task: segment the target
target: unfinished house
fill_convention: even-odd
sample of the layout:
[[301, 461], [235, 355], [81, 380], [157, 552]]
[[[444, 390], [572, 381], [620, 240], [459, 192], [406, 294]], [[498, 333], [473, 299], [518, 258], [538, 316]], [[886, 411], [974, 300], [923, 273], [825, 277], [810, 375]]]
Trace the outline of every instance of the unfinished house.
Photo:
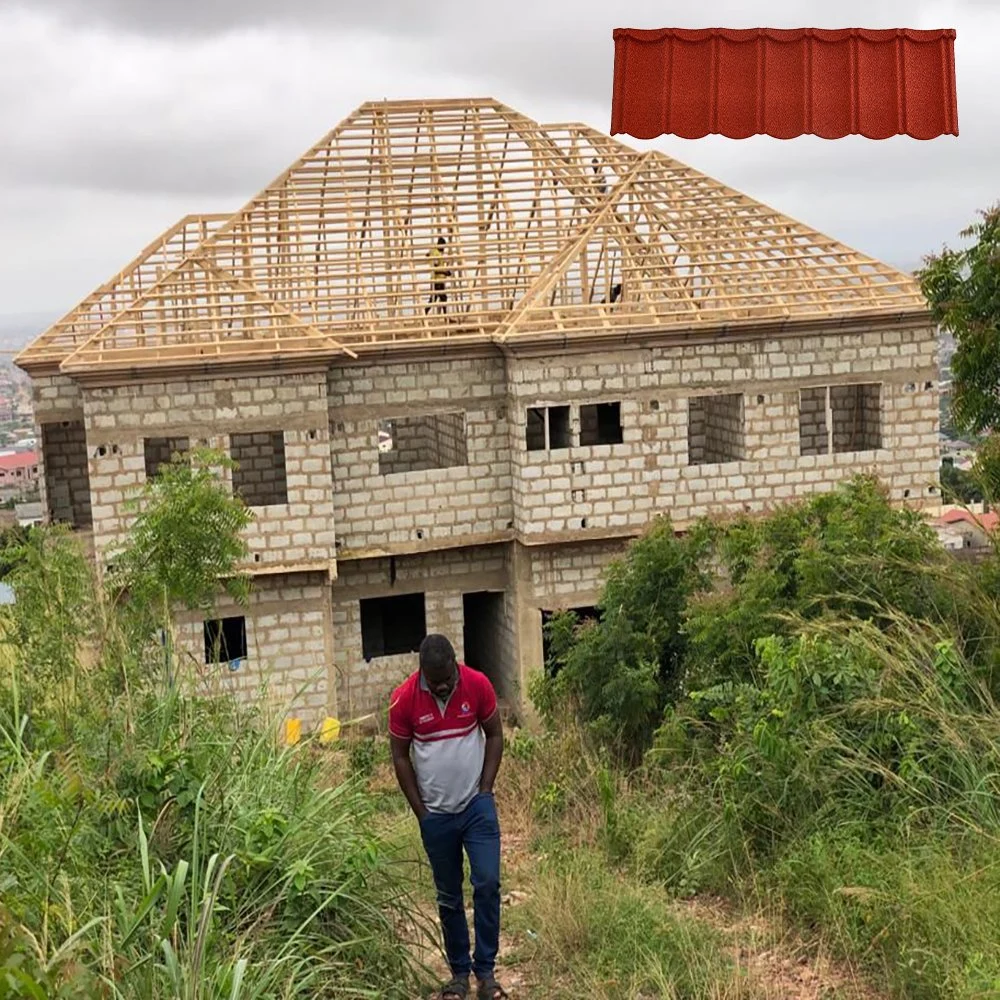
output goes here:
[[486, 672], [511, 707], [525, 708], [525, 677], [543, 663], [543, 619], [560, 608], [594, 608], [606, 565], [659, 514], [669, 514], [679, 530], [711, 512], [758, 511], [870, 469], [881, 476], [899, 503], [937, 504], [938, 418], [936, 332], [915, 281], [656, 151], [639, 152], [583, 124], [540, 124], [491, 99], [365, 103], [233, 216], [185, 218], [18, 357], [33, 381], [46, 515], [85, 532], [99, 567], [106, 566], [131, 522], [122, 502], [165, 462], [201, 444], [227, 451], [239, 465], [226, 481], [256, 514], [247, 534], [255, 592], [248, 608], [224, 604], [213, 620], [183, 619], [183, 650], [223, 688], [284, 699], [308, 727], [327, 715], [346, 720], [384, 711], [389, 690], [417, 665], [416, 650], [427, 631], [445, 632], [468, 663]]

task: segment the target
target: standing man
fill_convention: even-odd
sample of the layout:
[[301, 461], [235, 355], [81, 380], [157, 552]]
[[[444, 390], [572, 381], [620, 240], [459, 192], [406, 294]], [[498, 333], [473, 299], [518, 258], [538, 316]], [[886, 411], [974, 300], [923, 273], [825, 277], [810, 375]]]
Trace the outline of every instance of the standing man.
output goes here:
[[[433, 873], [446, 954], [453, 977], [440, 993], [441, 1000], [466, 1000], [472, 971], [477, 976], [479, 1000], [503, 1000], [507, 995], [493, 975], [499, 945], [500, 909], [500, 828], [492, 789], [503, 753], [503, 733], [494, 690], [486, 675], [457, 662], [454, 648], [446, 637], [432, 633], [423, 640], [419, 652], [419, 669], [393, 692], [389, 713], [390, 742], [395, 773], [401, 789], [418, 819], [422, 839]], [[470, 938], [463, 900], [464, 849], [469, 858], [474, 907], [475, 950], [470, 959]]]
[[445, 311], [447, 302], [446, 279], [450, 278], [452, 273], [447, 266], [445, 254], [446, 241], [444, 236], [439, 236], [437, 243], [428, 254], [431, 260], [432, 293], [425, 309], [427, 315], [435, 304], [440, 303], [440, 311]]

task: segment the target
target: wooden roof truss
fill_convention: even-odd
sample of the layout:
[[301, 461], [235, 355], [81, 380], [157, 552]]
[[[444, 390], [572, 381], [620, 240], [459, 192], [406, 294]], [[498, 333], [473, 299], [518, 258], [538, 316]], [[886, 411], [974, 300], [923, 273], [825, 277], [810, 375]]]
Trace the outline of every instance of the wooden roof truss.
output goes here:
[[542, 125], [491, 99], [367, 103], [354, 112], [236, 214], [185, 220], [21, 354], [18, 363], [57, 359], [68, 373], [198, 362], [362, 353], [430, 342], [515, 341], [551, 333], [584, 337], [637, 329], [694, 329], [765, 321], [922, 312], [926, 307], [914, 280], [773, 210], [658, 152], [641, 153], [582, 124]]

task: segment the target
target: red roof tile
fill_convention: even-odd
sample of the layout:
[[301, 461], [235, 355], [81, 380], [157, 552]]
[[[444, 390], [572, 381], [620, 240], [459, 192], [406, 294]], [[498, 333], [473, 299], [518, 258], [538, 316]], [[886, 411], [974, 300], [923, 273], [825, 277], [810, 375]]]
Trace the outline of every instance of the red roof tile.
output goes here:
[[856, 133], [877, 140], [904, 133], [921, 140], [958, 132], [954, 50], [955, 30], [867, 29], [640, 29], [614, 29], [615, 64], [611, 135], [626, 134], [644, 140], [671, 133], [689, 139], [717, 133], [735, 139], [762, 133], [782, 139], [807, 134], [833, 139]]

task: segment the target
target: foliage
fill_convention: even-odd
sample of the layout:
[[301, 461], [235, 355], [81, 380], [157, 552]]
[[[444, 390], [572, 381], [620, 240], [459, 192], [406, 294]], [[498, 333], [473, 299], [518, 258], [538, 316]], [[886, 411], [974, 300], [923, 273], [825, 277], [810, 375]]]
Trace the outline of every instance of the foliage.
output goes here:
[[781, 507], [765, 517], [744, 515], [725, 523], [705, 521], [679, 539], [668, 521], [659, 522], [611, 568], [600, 603], [601, 621], [578, 624], [571, 613], [555, 616], [548, 626], [551, 651], [550, 675], [536, 678], [530, 691], [537, 707], [551, 726], [567, 711], [588, 726], [597, 740], [634, 762], [647, 746], [666, 707], [692, 689], [752, 681], [758, 666], [754, 645], [757, 638], [788, 633], [795, 615], [810, 621], [837, 614], [884, 625], [897, 613], [952, 622], [960, 635], [979, 636], [983, 628], [977, 609], [967, 601], [949, 557], [919, 512], [893, 507], [877, 480], [859, 476], [837, 490]]
[[686, 643], [680, 629], [682, 612], [690, 595], [709, 580], [701, 568], [711, 536], [706, 525], [679, 539], [668, 518], [662, 518], [630, 548], [626, 557], [610, 566], [599, 607], [600, 621], [578, 625], [572, 612], [554, 616], [548, 627], [551, 650], [550, 672], [536, 679], [530, 692], [541, 713], [552, 723], [563, 704], [569, 703], [598, 739], [626, 755], [635, 753], [651, 735], [667, 703], [677, 691]]
[[[13, 657], [25, 710], [30, 714], [34, 705], [47, 702], [58, 707], [54, 717], [58, 717], [65, 733], [68, 729], [72, 691], [84, 645], [93, 640], [100, 626], [100, 614], [92, 573], [78, 541], [64, 525], [44, 530], [33, 529], [5, 551], [3, 558], [11, 568], [7, 580], [15, 595], [15, 602], [3, 609], [2, 621]], [[9, 697], [13, 689], [7, 685], [4, 694]]]
[[940, 471], [940, 478], [942, 490], [942, 498], [946, 503], [975, 504], [983, 502], [985, 493], [982, 485], [975, 473], [958, 468], [951, 462], [943, 462]]
[[948, 556], [919, 512], [893, 506], [877, 480], [859, 476], [833, 491], [776, 509], [767, 517], [740, 516], [719, 533], [716, 551], [724, 576], [713, 592], [690, 603], [684, 624], [689, 637], [688, 687], [705, 687], [722, 680], [742, 681], [753, 676], [756, 665], [754, 642], [760, 637], [788, 632], [791, 615], [814, 620], [831, 614], [884, 622], [896, 610], [913, 615], [960, 616], [965, 603], [950, 585]]
[[934, 320], [955, 336], [956, 348], [951, 367], [953, 382], [953, 412], [956, 424], [963, 433], [982, 434], [1000, 428], [1000, 396], [996, 393], [1000, 380], [1000, 208], [1000, 203], [980, 213], [980, 221], [963, 230], [960, 235], [971, 243], [960, 251], [944, 247], [939, 254], [928, 256], [918, 274], [923, 292], [929, 303]]
[[[544, 980], [532, 994], [538, 996], [578, 995], [605, 1000], [622, 997], [657, 997], [666, 1000], [698, 1000], [709, 997], [749, 1000], [771, 994], [742, 983], [723, 932], [678, 912], [658, 890], [624, 881], [594, 850], [563, 851], [541, 862], [535, 870], [533, 895], [525, 907], [511, 908], [506, 919], [532, 946]], [[567, 991], [569, 981], [576, 989]]]
[[8, 577], [19, 561], [23, 548], [27, 543], [31, 528], [24, 527], [19, 524], [15, 524], [0, 530], [0, 580]]
[[[402, 877], [374, 825], [373, 802], [355, 779], [330, 785], [320, 756], [308, 745], [281, 747], [278, 718], [230, 696], [203, 697], [131, 666], [141, 660], [132, 643], [176, 604], [211, 604], [242, 549], [238, 534], [247, 519], [204, 471], [176, 465], [148, 491], [149, 503], [123, 548], [110, 602], [93, 580], [87, 556], [65, 528], [34, 529], [19, 553], [11, 579], [17, 598], [5, 621], [4, 697], [0, 702], [0, 996], [196, 1000], [413, 996], [421, 975], [398, 932], [407, 904]], [[140, 596], [161, 602], [151, 615], [137, 603]]]
[[[995, 856], [1000, 833], [1000, 715], [996, 703], [1000, 657], [1000, 557], [972, 566], [947, 554], [919, 513], [894, 508], [876, 481], [861, 476], [832, 492], [752, 517], [704, 526], [696, 586], [679, 587], [674, 560], [644, 576], [670, 593], [656, 603], [627, 596], [622, 615], [661, 614], [643, 634], [675, 637], [679, 653], [662, 717], [641, 766], [622, 769], [591, 746], [577, 769], [590, 775], [583, 783], [565, 762], [555, 761], [536, 779], [538, 797], [559, 807], [537, 815], [571, 837], [597, 821], [591, 841], [611, 864], [683, 897], [705, 892], [736, 897], [743, 906], [777, 908], [815, 941], [821, 940], [897, 996], [971, 998], [992, 995], [1000, 988]], [[607, 652], [613, 631], [603, 622], [578, 628], [569, 621], [552, 629], [562, 668], [545, 686], [550, 726], [590, 705], [580, 683], [608, 672], [627, 682], [632, 676]], [[557, 685], [576, 656], [577, 687]]]
[[232, 598], [245, 603], [249, 592], [249, 577], [234, 570], [248, 550], [242, 533], [254, 516], [239, 497], [230, 494], [222, 482], [218, 470], [232, 464], [228, 456], [201, 448], [161, 466], [157, 476], [145, 484], [140, 495], [128, 502], [136, 516], [126, 544], [113, 556], [109, 584], [117, 600], [126, 602], [131, 613], [146, 637], [156, 628], [168, 627], [171, 610], [178, 605], [191, 609], [208, 610], [222, 586]]

